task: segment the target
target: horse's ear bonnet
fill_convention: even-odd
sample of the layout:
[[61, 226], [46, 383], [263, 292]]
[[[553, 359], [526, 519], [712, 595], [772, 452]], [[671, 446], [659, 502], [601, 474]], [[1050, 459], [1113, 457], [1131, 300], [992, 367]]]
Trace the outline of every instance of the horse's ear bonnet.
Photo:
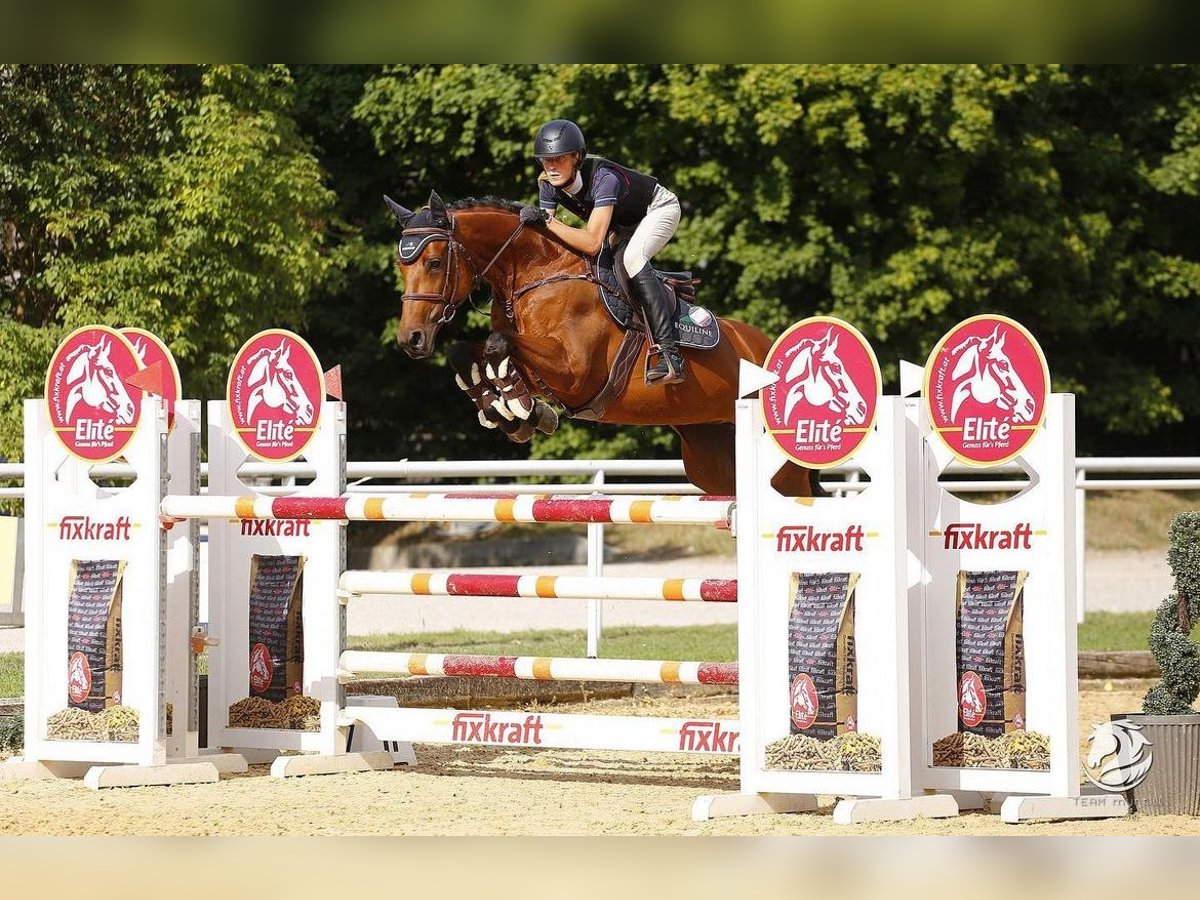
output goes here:
[[428, 203], [432, 227], [436, 227], [450, 229], [451, 225], [450, 219], [445, 204], [436, 191], [431, 190]]
[[414, 215], [412, 211], [395, 202], [395, 201], [384, 193], [383, 198], [385, 203], [402, 228], [406, 225], [408, 221]]
[[412, 264], [419, 258], [427, 245], [434, 241], [445, 241], [452, 226], [445, 204], [435, 190], [430, 193], [428, 205], [415, 212], [406, 209], [384, 195], [385, 202], [405, 230], [398, 245], [397, 254], [399, 262], [406, 265]]

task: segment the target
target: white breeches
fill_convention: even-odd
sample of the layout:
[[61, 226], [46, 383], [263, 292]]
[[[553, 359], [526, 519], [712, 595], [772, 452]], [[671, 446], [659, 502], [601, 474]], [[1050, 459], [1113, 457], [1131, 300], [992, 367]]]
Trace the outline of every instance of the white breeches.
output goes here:
[[633, 277], [671, 240], [680, 220], [681, 212], [679, 200], [675, 194], [659, 184], [655, 190], [646, 215], [636, 227], [626, 246], [624, 261], [627, 276]]

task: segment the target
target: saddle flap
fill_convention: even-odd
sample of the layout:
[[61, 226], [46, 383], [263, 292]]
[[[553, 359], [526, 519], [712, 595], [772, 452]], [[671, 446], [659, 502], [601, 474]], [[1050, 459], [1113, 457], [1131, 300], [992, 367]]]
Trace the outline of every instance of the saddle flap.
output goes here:
[[[695, 304], [695, 285], [699, 281], [692, 278], [690, 271], [665, 274], [655, 270], [669, 296], [674, 302], [674, 313], [680, 344], [691, 349], [702, 350], [710, 349], [719, 343], [720, 331], [717, 318], [709, 311]], [[625, 246], [622, 241], [615, 250], [606, 243], [595, 261], [595, 273], [604, 305], [617, 325], [626, 330], [632, 329], [645, 330], [639, 307], [630, 300], [631, 292], [622, 262]]]

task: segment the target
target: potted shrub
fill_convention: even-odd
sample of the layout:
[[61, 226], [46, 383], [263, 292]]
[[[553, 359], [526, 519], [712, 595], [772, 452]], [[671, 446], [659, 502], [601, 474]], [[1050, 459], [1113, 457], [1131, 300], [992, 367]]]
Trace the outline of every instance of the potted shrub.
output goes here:
[[1136, 812], [1154, 815], [1200, 815], [1200, 716], [1192, 705], [1200, 693], [1200, 646], [1189, 637], [1193, 626], [1200, 618], [1200, 512], [1180, 513], [1170, 525], [1168, 559], [1175, 581], [1175, 590], [1160, 604], [1150, 630], [1149, 644], [1163, 678], [1148, 691], [1143, 703], [1143, 713], [1126, 716], [1149, 742], [1153, 759], [1145, 778], [1128, 793]]

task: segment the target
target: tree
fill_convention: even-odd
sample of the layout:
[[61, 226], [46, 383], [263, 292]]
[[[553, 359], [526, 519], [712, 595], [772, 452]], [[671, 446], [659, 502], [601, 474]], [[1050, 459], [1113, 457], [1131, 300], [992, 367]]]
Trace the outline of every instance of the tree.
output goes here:
[[19, 456], [22, 397], [39, 396], [51, 350], [65, 330], [84, 324], [139, 325], [157, 333], [170, 345], [180, 364], [187, 394], [220, 397], [232, 353], [254, 332], [268, 326], [300, 327], [309, 293], [327, 278], [333, 263], [322, 247], [332, 198], [319, 166], [290, 117], [292, 80], [286, 68], [204, 67], [4, 66], [0, 71], [0, 243], [0, 301], [7, 315], [0, 329], [0, 453]]

